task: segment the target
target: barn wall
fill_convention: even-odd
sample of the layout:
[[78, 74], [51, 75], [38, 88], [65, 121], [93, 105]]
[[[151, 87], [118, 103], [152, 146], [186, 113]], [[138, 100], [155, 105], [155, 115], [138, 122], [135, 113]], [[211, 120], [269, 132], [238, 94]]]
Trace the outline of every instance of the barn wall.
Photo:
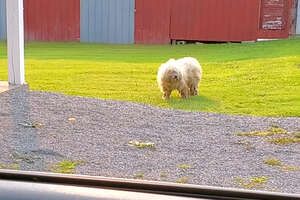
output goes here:
[[24, 18], [25, 36], [25, 40], [30, 41], [80, 41], [80, 0], [24, 0]]
[[172, 0], [171, 27], [171, 39], [214, 41], [247, 41], [256, 40], [257, 36], [259, 17], [259, 0], [253, 0], [249, 1], [241, 0], [228, 0], [224, 1], [216, 0]]
[[106, 43], [129, 44], [134, 43], [134, 0], [81, 0], [81, 42]]
[[170, 40], [190, 40], [213, 41], [252, 41], [258, 39], [259, 13], [260, 0], [253, 0], [249, 1], [241, 0], [228, 0], [224, 1], [216, 0], [150, 0], [136, 0], [136, 13], [135, 20], [136, 24], [135, 31], [135, 42], [139, 44], [166, 44], [170, 43]]
[[0, 40], [5, 40], [6, 38], [6, 8], [5, 4], [6, 6], [5, 0], [0, 0]]

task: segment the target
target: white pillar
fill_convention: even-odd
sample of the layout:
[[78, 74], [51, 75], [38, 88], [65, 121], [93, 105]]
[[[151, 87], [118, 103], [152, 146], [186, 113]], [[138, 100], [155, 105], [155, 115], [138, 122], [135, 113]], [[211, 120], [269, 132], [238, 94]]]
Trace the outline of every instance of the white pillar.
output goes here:
[[8, 82], [11, 84], [25, 84], [24, 58], [24, 28], [23, 5], [23, 0], [6, 0], [7, 26], [7, 37], [8, 71]]

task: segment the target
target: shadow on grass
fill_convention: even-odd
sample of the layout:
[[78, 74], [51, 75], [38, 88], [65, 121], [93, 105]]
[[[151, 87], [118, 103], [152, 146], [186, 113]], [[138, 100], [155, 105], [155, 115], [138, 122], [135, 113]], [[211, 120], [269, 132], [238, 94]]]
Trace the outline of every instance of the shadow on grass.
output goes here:
[[167, 102], [171, 108], [178, 109], [193, 111], [212, 111], [219, 107], [219, 102], [216, 101], [212, 99], [208, 98], [204, 96], [194, 96], [184, 100], [178, 97], [176, 98], [172, 98], [169, 100]]

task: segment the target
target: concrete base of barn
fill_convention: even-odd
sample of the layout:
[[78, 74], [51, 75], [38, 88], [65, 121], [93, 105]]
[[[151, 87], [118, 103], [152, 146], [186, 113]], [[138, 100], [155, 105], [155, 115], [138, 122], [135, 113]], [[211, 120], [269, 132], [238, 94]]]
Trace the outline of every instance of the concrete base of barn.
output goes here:
[[[21, 87], [24, 87], [24, 85], [12, 85], [7, 82], [3, 81], [0, 81], [0, 93], [2, 93], [10, 90], [13, 89]], [[27, 83], [25, 86], [27, 87]]]

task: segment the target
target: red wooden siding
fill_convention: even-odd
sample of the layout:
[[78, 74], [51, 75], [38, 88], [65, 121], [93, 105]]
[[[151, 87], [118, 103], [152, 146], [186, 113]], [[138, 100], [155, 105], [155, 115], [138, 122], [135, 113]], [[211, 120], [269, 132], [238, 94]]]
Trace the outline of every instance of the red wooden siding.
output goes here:
[[228, 0], [224, 1], [216, 0], [173, 0], [171, 23], [171, 38], [173, 39], [213, 41], [245, 41], [256, 40], [259, 20], [259, 0]]
[[170, 33], [170, 2], [173, 0], [136, 0], [135, 5], [136, 10], [135, 15], [135, 44], [170, 44], [170, 39], [169, 35]]
[[25, 40], [30, 41], [80, 41], [80, 0], [24, 0], [24, 12]]
[[151, 44], [169, 44], [171, 39], [180, 40], [220, 41], [245, 41], [256, 40], [258, 35], [260, 4], [260, 0], [228, 0], [224, 1], [218, 0], [148, 0], [136, 0], [135, 31], [135, 39], [136, 43]]
[[259, 36], [261, 38], [286, 38], [289, 36], [290, 26], [291, 21], [290, 20], [292, 1], [290, 0], [261, 0], [261, 10]]

